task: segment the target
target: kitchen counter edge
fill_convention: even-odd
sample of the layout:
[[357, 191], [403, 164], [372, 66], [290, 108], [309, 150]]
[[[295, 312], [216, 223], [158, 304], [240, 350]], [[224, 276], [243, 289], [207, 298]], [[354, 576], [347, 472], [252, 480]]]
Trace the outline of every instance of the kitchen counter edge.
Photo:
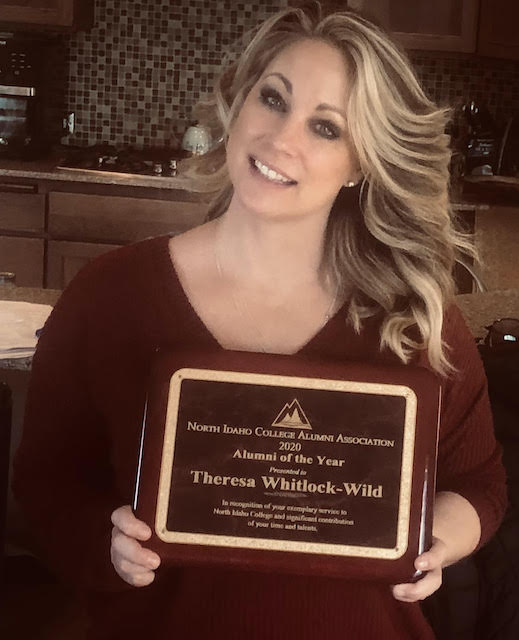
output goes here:
[[83, 172], [79, 170], [57, 169], [52, 165], [42, 162], [25, 163], [20, 161], [5, 161], [0, 161], [0, 178], [24, 178], [36, 180], [45, 180], [81, 183], [114, 185], [134, 187], [148, 187], [160, 189], [181, 190], [195, 192], [199, 191], [192, 180], [184, 176], [170, 177], [164, 177], [127, 174], [113, 174], [101, 172]]

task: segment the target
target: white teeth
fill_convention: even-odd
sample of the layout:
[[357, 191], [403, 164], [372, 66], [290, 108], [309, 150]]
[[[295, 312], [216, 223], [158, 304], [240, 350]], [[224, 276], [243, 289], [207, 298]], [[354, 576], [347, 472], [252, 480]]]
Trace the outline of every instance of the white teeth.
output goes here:
[[281, 182], [286, 183], [293, 182], [286, 178], [272, 169], [255, 159], [254, 163], [257, 169], [266, 177], [270, 180], [277, 182]]

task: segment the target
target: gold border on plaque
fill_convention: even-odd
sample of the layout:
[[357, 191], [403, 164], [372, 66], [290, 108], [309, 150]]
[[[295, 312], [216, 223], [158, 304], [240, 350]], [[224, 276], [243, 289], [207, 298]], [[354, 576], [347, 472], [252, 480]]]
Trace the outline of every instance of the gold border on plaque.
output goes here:
[[[155, 523], [156, 535], [165, 542], [173, 543], [297, 552], [394, 560], [400, 558], [407, 551], [410, 511], [417, 402], [415, 391], [404, 385], [295, 377], [271, 374], [249, 373], [217, 370], [182, 368], [171, 376], [165, 428]], [[187, 379], [288, 387], [380, 395], [401, 396], [406, 401], [400, 482], [400, 495], [396, 546], [391, 549], [327, 543], [302, 542], [261, 538], [239, 537], [216, 534], [205, 534], [170, 531], [166, 526], [170, 495], [178, 412], [182, 381]]]

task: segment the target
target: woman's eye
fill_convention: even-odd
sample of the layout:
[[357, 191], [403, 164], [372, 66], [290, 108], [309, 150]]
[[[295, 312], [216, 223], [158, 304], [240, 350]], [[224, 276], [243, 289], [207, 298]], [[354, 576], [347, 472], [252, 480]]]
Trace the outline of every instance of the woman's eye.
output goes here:
[[320, 136], [324, 138], [332, 140], [340, 137], [340, 131], [338, 127], [332, 123], [328, 121], [316, 121], [313, 127], [315, 132]]
[[263, 88], [260, 92], [260, 99], [263, 104], [272, 109], [279, 111], [286, 111], [286, 106], [285, 102], [281, 96], [276, 90], [268, 88]]

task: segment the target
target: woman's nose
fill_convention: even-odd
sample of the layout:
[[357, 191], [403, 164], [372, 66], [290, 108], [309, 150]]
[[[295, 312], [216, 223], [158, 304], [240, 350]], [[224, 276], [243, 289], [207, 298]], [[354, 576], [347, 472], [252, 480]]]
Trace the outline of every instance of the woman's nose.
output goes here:
[[279, 150], [291, 154], [296, 152], [303, 138], [304, 132], [304, 126], [301, 121], [294, 117], [285, 117], [279, 121], [277, 126], [273, 132], [271, 141], [274, 147]]

